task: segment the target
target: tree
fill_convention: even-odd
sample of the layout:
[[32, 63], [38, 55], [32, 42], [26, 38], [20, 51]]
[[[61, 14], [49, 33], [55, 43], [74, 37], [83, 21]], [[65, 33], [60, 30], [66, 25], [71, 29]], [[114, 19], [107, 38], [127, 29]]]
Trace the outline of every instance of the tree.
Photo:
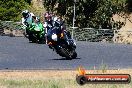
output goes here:
[[32, 0], [23, 0], [26, 2], [30, 5]]
[[0, 1], [0, 20], [4, 20], [3, 21], [8, 20], [17, 21], [15, 20], [20, 20], [20, 16], [21, 12], [26, 6], [27, 5], [24, 0], [2, 0], [4, 1]]
[[[121, 25], [120, 23], [112, 21], [111, 19], [114, 14], [119, 13], [123, 11], [124, 11], [125, 3], [126, 5], [126, 0], [75, 0], [77, 1], [76, 4], [76, 18], [75, 25], [81, 27], [90, 27], [99, 28], [100, 25], [103, 28], [112, 28], [113, 26], [113, 24], [120, 25]], [[44, 2], [44, 7], [47, 8], [48, 11], [57, 11], [57, 13], [63, 15], [65, 17], [67, 24], [72, 26], [73, 12], [73, 8], [74, 0], [43, 0]]]
[[126, 1], [127, 5], [127, 8], [129, 12], [132, 12], [132, 0], [128, 0]]

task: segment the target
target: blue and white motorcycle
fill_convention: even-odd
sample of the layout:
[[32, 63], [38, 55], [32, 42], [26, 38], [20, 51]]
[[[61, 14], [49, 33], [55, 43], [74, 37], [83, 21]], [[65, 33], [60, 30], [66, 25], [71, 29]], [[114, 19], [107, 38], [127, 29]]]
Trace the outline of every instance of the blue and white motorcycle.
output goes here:
[[75, 50], [76, 49], [76, 45], [75, 41], [68, 36], [68, 32], [64, 31], [61, 30], [61, 26], [56, 26], [50, 29], [50, 34], [47, 35], [47, 38], [48, 42], [47, 42], [49, 47], [57, 52], [57, 54], [59, 54], [61, 56], [66, 58], [67, 59], [75, 59], [77, 56], [77, 54]]

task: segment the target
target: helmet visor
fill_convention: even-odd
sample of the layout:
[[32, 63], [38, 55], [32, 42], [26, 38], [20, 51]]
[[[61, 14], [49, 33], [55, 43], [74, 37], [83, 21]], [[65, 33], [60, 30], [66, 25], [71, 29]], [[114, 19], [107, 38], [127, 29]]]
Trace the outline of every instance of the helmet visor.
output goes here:
[[23, 13], [23, 15], [22, 13], [23, 17], [27, 17], [28, 15], [28, 13]]

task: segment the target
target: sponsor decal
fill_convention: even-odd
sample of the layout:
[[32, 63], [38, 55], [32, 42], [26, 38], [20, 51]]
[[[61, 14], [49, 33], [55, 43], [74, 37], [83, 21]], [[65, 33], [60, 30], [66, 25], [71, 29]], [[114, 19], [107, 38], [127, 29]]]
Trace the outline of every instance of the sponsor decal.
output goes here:
[[83, 85], [87, 83], [120, 83], [122, 84], [126, 83], [130, 83], [131, 80], [131, 76], [128, 74], [86, 74], [86, 72], [84, 68], [83, 67], [79, 67], [78, 72], [79, 70], [79, 74], [77, 74], [76, 79], [76, 80], [79, 85]]

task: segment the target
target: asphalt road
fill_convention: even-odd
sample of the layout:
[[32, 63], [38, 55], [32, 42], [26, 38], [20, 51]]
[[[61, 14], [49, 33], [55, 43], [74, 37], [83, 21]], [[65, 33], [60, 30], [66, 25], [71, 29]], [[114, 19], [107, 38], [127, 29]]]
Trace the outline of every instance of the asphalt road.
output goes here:
[[71, 60], [65, 60], [65, 58], [60, 57], [58, 54], [50, 49], [49, 49], [47, 45], [43, 44], [41, 44], [29, 43], [27, 39], [22, 37], [16, 37], [0, 36], [0, 68], [1, 70], [6, 69], [12, 70], [13, 69], [19, 70], [40, 69], [75, 69], [79, 66], [81, 65], [82, 66], [86, 69], [101, 69], [103, 65], [107, 67], [107, 69], [115, 69], [128, 68], [132, 68], [132, 45], [118, 44], [100, 43], [80, 42], [76, 42], [77, 44], [77, 48], [78, 58]]

